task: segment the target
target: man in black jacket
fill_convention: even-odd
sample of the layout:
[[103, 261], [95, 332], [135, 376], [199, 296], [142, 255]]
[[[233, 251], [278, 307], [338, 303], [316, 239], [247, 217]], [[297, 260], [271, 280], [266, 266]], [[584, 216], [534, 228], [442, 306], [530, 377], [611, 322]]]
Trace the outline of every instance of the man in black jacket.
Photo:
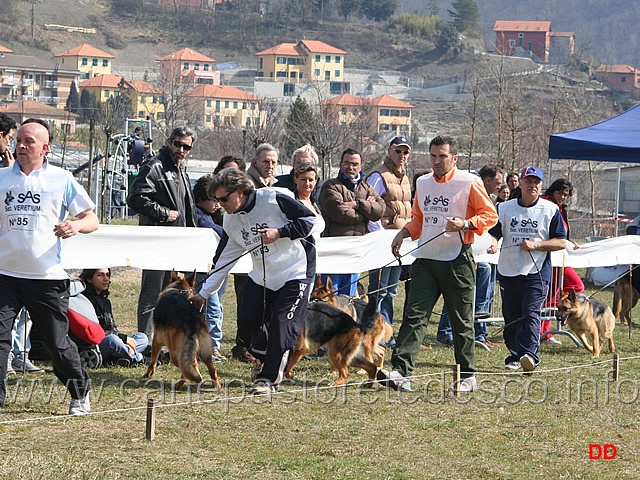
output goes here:
[[[189, 179], [184, 169], [183, 162], [187, 158], [195, 140], [195, 133], [187, 127], [176, 127], [171, 133], [166, 145], [162, 147], [157, 155], [143, 163], [127, 197], [127, 203], [139, 216], [139, 225], [148, 226], [167, 226], [194, 227], [198, 225], [195, 205]], [[170, 281], [170, 271], [143, 270], [140, 294], [138, 302], [138, 331], [145, 333], [151, 342], [152, 334], [152, 313], [157, 301], [158, 294]]]

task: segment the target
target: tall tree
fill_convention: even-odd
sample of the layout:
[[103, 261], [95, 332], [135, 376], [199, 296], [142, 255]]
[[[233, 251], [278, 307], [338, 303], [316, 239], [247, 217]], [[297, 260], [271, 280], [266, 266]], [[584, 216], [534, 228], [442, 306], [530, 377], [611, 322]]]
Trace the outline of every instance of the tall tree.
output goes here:
[[429, 0], [428, 3], [429, 7], [430, 15], [434, 17], [439, 17], [440, 15], [440, 9], [437, 0]]
[[362, 0], [361, 7], [361, 14], [370, 20], [379, 21], [384, 21], [389, 19], [394, 14], [397, 7], [397, 0]]
[[340, 0], [338, 7], [339, 14], [346, 20], [347, 20], [349, 16], [355, 15], [359, 14], [361, 7], [362, 0]]
[[65, 110], [74, 113], [78, 114], [80, 109], [80, 101], [75, 81], [73, 81], [70, 87], [70, 91], [66, 101]]
[[79, 113], [82, 118], [86, 119], [95, 118], [96, 103], [97, 103], [95, 96], [90, 93], [88, 89], [82, 89], [80, 96], [80, 109]]
[[303, 145], [310, 143], [311, 130], [313, 123], [313, 112], [307, 101], [298, 96], [291, 106], [285, 121], [285, 129], [286, 133], [285, 146], [287, 151], [291, 152]]
[[473, 0], [455, 0], [452, 4], [453, 10], [447, 10], [448, 14], [452, 17], [454, 26], [455, 26], [458, 32], [476, 36], [480, 31], [480, 11], [477, 3]]

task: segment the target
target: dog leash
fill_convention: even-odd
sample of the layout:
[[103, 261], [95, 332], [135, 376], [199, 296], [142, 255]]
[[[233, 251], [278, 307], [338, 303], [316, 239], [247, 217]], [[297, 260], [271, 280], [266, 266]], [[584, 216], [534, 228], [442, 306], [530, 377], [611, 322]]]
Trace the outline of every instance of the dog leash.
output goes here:
[[[380, 270], [398, 262], [399, 266], [403, 266], [402, 265], [401, 259], [405, 256], [409, 255], [417, 250], [421, 248], [425, 245], [433, 241], [448, 232], [443, 231], [442, 232], [427, 240], [421, 244], [417, 245], [414, 249], [411, 250], [382, 266], [372, 270]], [[367, 278], [371, 273], [367, 272], [357, 279], [357, 280], [346, 285], [349, 287], [355, 283], [357, 283], [362, 279]], [[319, 299], [323, 299], [331, 294], [327, 294]]]

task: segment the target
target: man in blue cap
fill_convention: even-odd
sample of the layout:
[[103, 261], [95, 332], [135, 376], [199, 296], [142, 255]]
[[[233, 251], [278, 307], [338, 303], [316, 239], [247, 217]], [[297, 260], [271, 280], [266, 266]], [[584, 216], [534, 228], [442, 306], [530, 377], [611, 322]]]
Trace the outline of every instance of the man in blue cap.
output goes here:
[[530, 166], [521, 171], [521, 197], [498, 204], [498, 222], [490, 231], [495, 247], [499, 238], [503, 239], [499, 257], [498, 270], [505, 325], [503, 336], [510, 353], [505, 360], [505, 367], [510, 370], [522, 370], [530, 373], [541, 363], [537, 354], [540, 340], [540, 313], [548, 290], [552, 269], [550, 252], [564, 249], [566, 245], [566, 230], [559, 210], [556, 204], [540, 197], [544, 175], [538, 167]]

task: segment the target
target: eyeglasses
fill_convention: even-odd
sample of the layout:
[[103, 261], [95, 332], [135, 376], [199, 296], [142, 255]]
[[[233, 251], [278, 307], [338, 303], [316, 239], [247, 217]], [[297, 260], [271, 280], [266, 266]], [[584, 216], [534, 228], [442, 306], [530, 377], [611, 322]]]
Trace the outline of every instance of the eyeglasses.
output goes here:
[[226, 195], [222, 197], [216, 198], [218, 197], [213, 197], [212, 200], [219, 203], [226, 203], [231, 195], [236, 192], [234, 191], [235, 192], [231, 192]]
[[396, 154], [401, 155], [407, 155], [407, 157], [410, 153], [410, 151], [408, 149], [407, 151], [399, 149], [395, 149], [393, 150]]
[[186, 144], [178, 140], [175, 140], [171, 143], [177, 148], [182, 148], [186, 151], [190, 151], [192, 149], [192, 145]]

